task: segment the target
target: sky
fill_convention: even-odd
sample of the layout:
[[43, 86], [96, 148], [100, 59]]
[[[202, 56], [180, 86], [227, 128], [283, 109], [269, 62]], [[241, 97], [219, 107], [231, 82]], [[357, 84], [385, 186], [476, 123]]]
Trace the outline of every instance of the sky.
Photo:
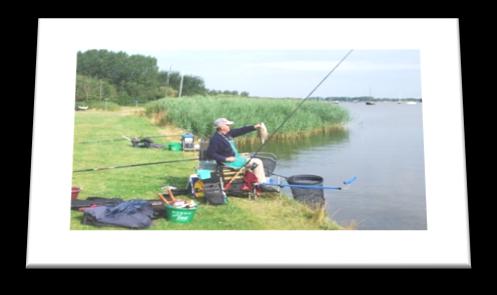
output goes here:
[[[306, 97], [319, 82], [339, 61], [349, 50], [197, 50], [141, 51], [137, 52], [123, 50], [130, 54], [139, 54], [156, 57], [160, 71], [166, 71], [170, 69], [189, 75], [195, 75], [203, 78], [207, 89], [248, 91], [251, 96], [270, 97]], [[333, 96], [372, 96], [378, 98], [421, 98], [419, 50], [355, 50], [347, 58], [317, 90], [312, 96], [328, 97]]]

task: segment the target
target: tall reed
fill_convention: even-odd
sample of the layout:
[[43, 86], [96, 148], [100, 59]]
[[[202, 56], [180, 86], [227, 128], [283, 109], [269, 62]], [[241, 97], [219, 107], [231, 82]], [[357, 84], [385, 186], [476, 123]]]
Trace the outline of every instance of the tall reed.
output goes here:
[[[296, 107], [300, 100], [290, 99], [285, 99], [225, 97], [207, 97], [196, 96], [192, 97], [167, 98], [149, 103], [145, 106], [147, 115], [156, 119], [160, 125], [172, 124], [192, 132], [198, 136], [206, 137], [214, 132], [213, 122], [216, 118], [224, 117], [235, 122], [233, 128], [264, 122], [270, 132], [275, 130]], [[306, 101], [300, 108], [286, 123], [279, 131], [278, 137], [282, 138], [289, 137], [296, 137], [306, 134], [331, 131], [349, 120], [348, 112], [339, 106], [327, 102], [315, 101]], [[253, 132], [248, 138], [257, 136]], [[157, 114], [161, 117], [157, 119]]]

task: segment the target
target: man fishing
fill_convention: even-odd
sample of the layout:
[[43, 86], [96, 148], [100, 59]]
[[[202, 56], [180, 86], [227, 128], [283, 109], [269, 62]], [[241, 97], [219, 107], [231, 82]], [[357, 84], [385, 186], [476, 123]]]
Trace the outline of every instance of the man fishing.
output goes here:
[[257, 123], [259, 124], [245, 126], [240, 128], [232, 129], [230, 127], [234, 122], [230, 121], [225, 118], [219, 118], [214, 121], [214, 125], [216, 131], [211, 138], [207, 150], [207, 155], [211, 158], [217, 161], [218, 164], [230, 167], [236, 169], [240, 169], [245, 166], [250, 167], [255, 163], [257, 165], [253, 171], [258, 180], [259, 183], [265, 183], [266, 181], [262, 160], [252, 157], [248, 163], [249, 158], [239, 153], [237, 149], [233, 138], [263, 128], [263, 123]]

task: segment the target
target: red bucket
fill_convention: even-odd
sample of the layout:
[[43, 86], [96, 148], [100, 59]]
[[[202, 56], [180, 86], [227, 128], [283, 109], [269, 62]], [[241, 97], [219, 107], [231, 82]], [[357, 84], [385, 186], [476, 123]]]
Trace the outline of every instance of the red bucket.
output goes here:
[[73, 200], [78, 198], [78, 195], [80, 191], [81, 191], [79, 187], [74, 187], [73, 185], [72, 190], [71, 200], [72, 198]]

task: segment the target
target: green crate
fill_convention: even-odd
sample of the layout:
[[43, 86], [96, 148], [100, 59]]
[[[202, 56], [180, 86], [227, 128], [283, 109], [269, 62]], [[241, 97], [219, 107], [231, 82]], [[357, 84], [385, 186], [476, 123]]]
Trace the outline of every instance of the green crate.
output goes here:
[[169, 205], [166, 208], [166, 216], [169, 221], [177, 223], [188, 223], [192, 221], [195, 215], [197, 208], [175, 208]]
[[181, 142], [170, 142], [168, 145], [168, 149], [171, 151], [180, 151], [182, 150], [182, 146]]

